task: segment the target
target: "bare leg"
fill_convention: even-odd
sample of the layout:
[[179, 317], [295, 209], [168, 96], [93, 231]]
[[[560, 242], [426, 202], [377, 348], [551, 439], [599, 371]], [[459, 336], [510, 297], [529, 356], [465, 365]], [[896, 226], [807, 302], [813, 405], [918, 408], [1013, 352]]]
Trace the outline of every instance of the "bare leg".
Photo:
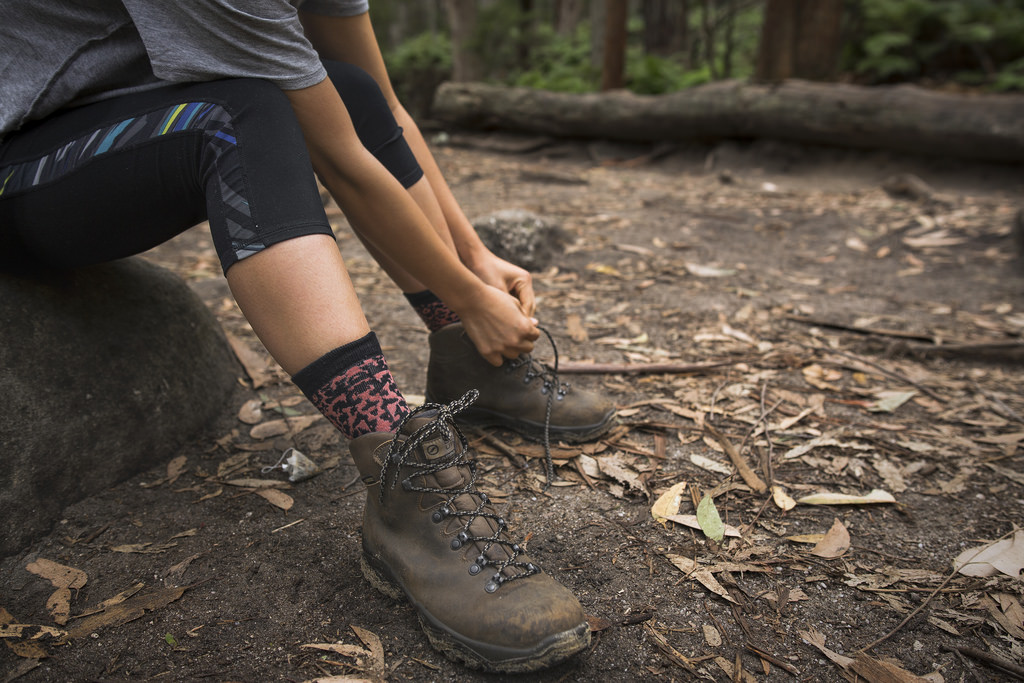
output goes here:
[[334, 239], [325, 235], [310, 235], [281, 242], [237, 263], [228, 270], [227, 281], [241, 310], [264, 345], [286, 372], [293, 375], [327, 352], [367, 334], [370, 330]]

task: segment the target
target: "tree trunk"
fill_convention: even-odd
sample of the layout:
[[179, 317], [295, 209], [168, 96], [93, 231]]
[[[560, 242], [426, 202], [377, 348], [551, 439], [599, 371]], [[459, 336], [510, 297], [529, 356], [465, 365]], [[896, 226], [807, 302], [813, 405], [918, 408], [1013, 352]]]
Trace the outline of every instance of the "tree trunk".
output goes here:
[[718, 71], [715, 56], [715, 50], [714, 23], [711, 15], [712, 11], [711, 4], [711, 0], [701, 0], [701, 13], [702, 35], [704, 50], [704, 56], [705, 60], [708, 65], [710, 75], [712, 80], [718, 79]]
[[642, 6], [643, 24], [643, 47], [646, 55], [668, 56], [672, 53], [673, 29], [673, 23], [670, 18], [670, 7], [669, 0], [643, 0]]
[[591, 57], [591, 65], [595, 70], [599, 70], [603, 67], [604, 44], [605, 40], [606, 8], [606, 0], [590, 0]]
[[829, 80], [835, 77], [842, 45], [841, 32], [843, 0], [767, 0], [756, 68], [756, 79], [761, 81], [776, 82], [789, 78], [801, 78], [813, 80]]
[[628, 6], [628, 0], [606, 0], [606, 14], [604, 48], [603, 54], [601, 90], [622, 89], [625, 85], [625, 63], [627, 36]]
[[626, 92], [579, 95], [477, 84], [443, 84], [434, 102], [433, 116], [452, 125], [479, 128], [498, 128], [563, 137], [601, 138], [628, 141], [692, 142], [696, 140], [765, 138], [846, 147], [887, 149], [902, 152], [1024, 163], [1024, 95], [984, 95], [962, 96], [930, 91], [913, 86], [867, 87], [793, 80], [775, 86], [724, 81], [666, 95], [641, 96]]
[[481, 80], [483, 76], [483, 66], [479, 57], [472, 48], [471, 41], [474, 36], [478, 16], [476, 0], [445, 0], [445, 7], [451, 33], [453, 74], [452, 79], [457, 82], [476, 81]]
[[584, 4], [583, 0], [557, 0], [555, 7], [555, 17], [554, 21], [556, 32], [560, 35], [566, 37], [572, 36], [576, 30], [583, 16]]

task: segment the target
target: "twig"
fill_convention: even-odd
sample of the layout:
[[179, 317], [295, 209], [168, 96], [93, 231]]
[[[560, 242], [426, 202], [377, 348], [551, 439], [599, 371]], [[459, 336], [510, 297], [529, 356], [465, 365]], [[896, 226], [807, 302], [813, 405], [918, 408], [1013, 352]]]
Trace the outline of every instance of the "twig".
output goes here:
[[744, 358], [736, 360], [694, 364], [676, 363], [600, 363], [564, 361], [559, 364], [558, 370], [560, 374], [679, 374], [707, 372], [719, 368], [746, 362], [751, 359]]
[[798, 675], [799, 671], [795, 667], [755, 646], [748, 642], [744, 648], [759, 657], [794, 676]]
[[879, 364], [869, 360], [841, 350], [832, 348], [825, 349], [825, 348], [802, 344], [803, 346], [814, 350], [837, 354], [843, 356], [860, 363], [870, 366], [885, 375], [898, 380], [919, 390], [937, 401], [945, 403], [946, 399], [925, 386], [906, 377], [884, 367]]
[[876, 336], [885, 336], [927, 342], [935, 345], [935, 338], [931, 336], [888, 329], [874, 328], [848, 325], [810, 318], [791, 314], [784, 317], [787, 319], [810, 325], [853, 332], [860, 334]]
[[[921, 604], [910, 613], [894, 628], [883, 636], [857, 651], [857, 654], [866, 653], [873, 648], [886, 640], [896, 633], [928, 605], [935, 596], [942, 591], [948, 584], [958, 573], [959, 569], [954, 569], [937, 588], [932, 591]], [[983, 546], [962, 564], [961, 566], [968, 564], [978, 555], [990, 546]], [[1004, 534], [997, 541], [1016, 533], [1016, 529]]]
[[767, 486], [748, 465], [745, 460], [738, 452], [731, 442], [715, 428], [710, 423], [705, 422], [704, 428], [708, 433], [713, 438], [720, 443], [746, 484], [752, 489], [759, 493], [763, 493], [767, 490]]
[[1015, 663], [981, 650], [965, 646], [954, 646], [954, 650], [962, 654], [980, 661], [988, 665], [1001, 670], [1012, 675], [1021, 680], [1024, 680], [1024, 668]]

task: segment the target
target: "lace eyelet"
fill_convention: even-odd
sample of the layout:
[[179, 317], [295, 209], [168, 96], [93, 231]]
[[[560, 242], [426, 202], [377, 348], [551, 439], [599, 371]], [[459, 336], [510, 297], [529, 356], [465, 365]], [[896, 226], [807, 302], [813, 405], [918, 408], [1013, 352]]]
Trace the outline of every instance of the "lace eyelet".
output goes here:
[[435, 523], [439, 523], [449, 516], [450, 512], [448, 508], [446, 506], [434, 511], [431, 516], [431, 520]]
[[498, 584], [493, 578], [485, 584], [484, 589], [487, 593], [492, 593], [496, 592], [499, 586], [499, 582]]
[[407, 479], [406, 479], [402, 481], [402, 486], [403, 490], [407, 492], [411, 492], [413, 490], [411, 481]]
[[482, 567], [477, 564], [472, 564], [469, 568], [469, 574], [473, 576], [478, 575], [482, 571]]

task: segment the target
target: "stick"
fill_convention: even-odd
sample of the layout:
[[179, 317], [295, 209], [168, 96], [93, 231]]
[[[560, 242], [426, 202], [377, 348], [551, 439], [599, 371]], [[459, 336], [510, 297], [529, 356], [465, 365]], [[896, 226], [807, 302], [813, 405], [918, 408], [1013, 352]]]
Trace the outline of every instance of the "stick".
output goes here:
[[711, 424], [706, 422], [704, 426], [705, 431], [721, 445], [744, 481], [750, 488], [759, 493], [763, 493], [767, 490], [767, 486], [748, 465], [745, 460], [738, 452], [731, 442], [715, 428]]
[[745, 362], [750, 359], [736, 359], [738, 360], [698, 364], [672, 363], [597, 363], [564, 361], [559, 363], [558, 370], [559, 374], [675, 374], [700, 373]]
[[1023, 667], [987, 652], [973, 648], [964, 646], [955, 646], [954, 649], [960, 653], [978, 660], [995, 668], [1000, 669], [1015, 676], [1024, 681], [1024, 667]]

